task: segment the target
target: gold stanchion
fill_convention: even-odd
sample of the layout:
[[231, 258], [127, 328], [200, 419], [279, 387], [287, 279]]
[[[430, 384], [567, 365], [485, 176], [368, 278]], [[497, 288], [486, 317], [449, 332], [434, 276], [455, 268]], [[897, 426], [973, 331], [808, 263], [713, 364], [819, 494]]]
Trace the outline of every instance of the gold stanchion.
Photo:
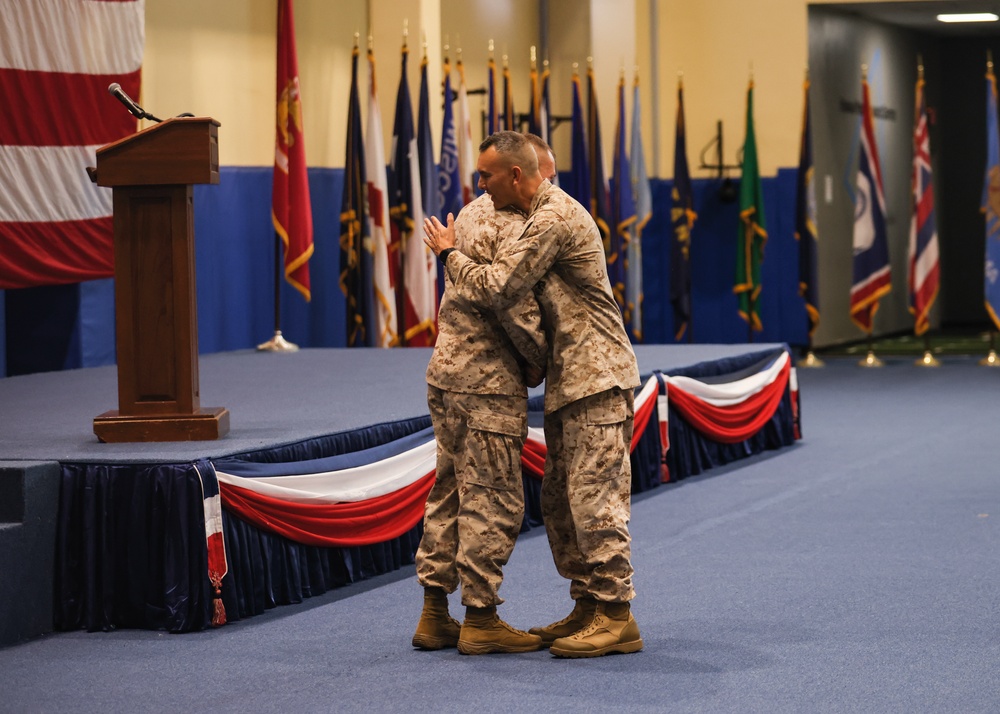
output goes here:
[[873, 340], [872, 333], [868, 332], [868, 351], [866, 357], [859, 362], [859, 366], [867, 368], [879, 368], [884, 366], [884, 362], [875, 355], [873, 347]]
[[805, 357], [799, 360], [796, 366], [804, 368], [819, 368], [825, 366], [825, 362], [814, 354], [813, 350], [809, 350], [805, 356]]
[[863, 367], [870, 368], [884, 367], [884, 362], [876, 356], [873, 350], [869, 349], [865, 358], [861, 360], [858, 364]]
[[980, 366], [993, 367], [1000, 367], [1000, 360], [997, 355], [995, 348], [995, 332], [991, 331], [990, 334], [990, 344], [989, 351], [986, 357], [982, 358], [978, 363]]
[[257, 351], [286, 352], [291, 352], [298, 351], [299, 347], [295, 344], [289, 342], [284, 339], [280, 330], [276, 330], [272, 339], [257, 346]]
[[915, 365], [923, 367], [941, 367], [941, 362], [934, 357], [931, 350], [929, 338], [925, 331], [924, 338], [924, 352], [923, 356], [915, 361]]

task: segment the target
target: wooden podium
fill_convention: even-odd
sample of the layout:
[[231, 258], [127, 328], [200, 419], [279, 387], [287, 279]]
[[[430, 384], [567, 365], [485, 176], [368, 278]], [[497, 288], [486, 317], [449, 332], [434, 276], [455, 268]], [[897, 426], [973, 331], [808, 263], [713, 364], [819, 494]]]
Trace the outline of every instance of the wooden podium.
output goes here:
[[192, 184], [219, 184], [217, 121], [210, 118], [172, 118], [97, 150], [96, 184], [113, 188], [116, 331], [118, 374], [118, 410], [105, 412], [94, 419], [94, 432], [102, 442], [131, 442], [212, 440], [223, 436], [229, 431], [229, 413], [224, 407], [200, 407]]

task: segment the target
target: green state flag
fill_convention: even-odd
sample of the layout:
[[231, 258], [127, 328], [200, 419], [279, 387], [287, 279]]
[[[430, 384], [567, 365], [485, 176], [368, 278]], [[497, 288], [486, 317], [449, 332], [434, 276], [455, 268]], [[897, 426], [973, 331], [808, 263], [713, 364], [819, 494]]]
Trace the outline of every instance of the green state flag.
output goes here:
[[759, 314], [759, 298], [761, 290], [760, 274], [767, 234], [765, 223], [763, 197], [758, 163], [753, 120], [753, 80], [749, 84], [747, 96], [746, 133], [741, 170], [742, 174], [739, 193], [740, 221], [737, 245], [737, 267], [734, 291], [738, 295], [740, 316], [749, 323], [752, 330], [761, 331], [762, 327]]

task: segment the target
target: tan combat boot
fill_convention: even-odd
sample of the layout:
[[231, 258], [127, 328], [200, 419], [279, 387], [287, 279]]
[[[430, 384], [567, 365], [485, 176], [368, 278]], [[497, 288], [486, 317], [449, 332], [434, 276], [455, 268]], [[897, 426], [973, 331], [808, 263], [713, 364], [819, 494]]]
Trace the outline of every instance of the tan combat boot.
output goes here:
[[546, 626], [529, 628], [529, 633], [541, 636], [544, 646], [550, 646], [554, 640], [571, 635], [587, 626], [593, 618], [597, 607], [597, 600], [587, 597], [583, 597], [575, 601], [574, 607], [571, 613], [563, 619]]
[[475, 607], [467, 607], [465, 620], [462, 625], [457, 647], [460, 654], [473, 655], [495, 653], [514, 653], [535, 651], [542, 648], [542, 641], [540, 637], [515, 629], [498, 617], [495, 606], [481, 608]]
[[595, 657], [613, 653], [629, 653], [641, 650], [643, 645], [638, 626], [630, 611], [629, 603], [611, 603], [599, 602], [593, 619], [588, 626], [570, 636], [555, 640], [550, 647], [550, 653], [556, 656], [572, 658]]
[[455, 647], [458, 643], [461, 626], [457, 620], [449, 616], [447, 594], [442, 588], [434, 587], [425, 588], [423, 609], [411, 644], [417, 648], [427, 650], [436, 650], [446, 648]]

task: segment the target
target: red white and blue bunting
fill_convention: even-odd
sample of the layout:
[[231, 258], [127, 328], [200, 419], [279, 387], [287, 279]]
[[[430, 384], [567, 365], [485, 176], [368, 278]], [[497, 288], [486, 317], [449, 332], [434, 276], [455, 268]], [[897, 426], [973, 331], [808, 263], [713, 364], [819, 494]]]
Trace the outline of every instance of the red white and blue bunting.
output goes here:
[[[432, 429], [428, 428], [383, 446], [334, 457], [287, 463], [256, 463], [227, 458], [214, 463], [223, 507], [238, 518], [302, 544], [323, 546], [359, 546], [386, 541], [406, 533], [421, 521], [426, 498], [433, 484], [436, 450]], [[784, 350], [755, 374], [721, 383], [711, 383], [688, 377], [670, 377], [655, 372], [636, 394], [633, 449], [655, 414], [665, 455], [668, 448], [668, 399], [679, 415], [709, 439], [732, 444], [749, 438], [763, 427], [773, 415], [789, 385], [797, 423], [798, 401], [794, 370], [788, 353]], [[530, 427], [521, 462], [526, 473], [535, 478], [543, 478], [546, 448], [543, 430]], [[663, 481], [669, 480], [664, 461]]]

